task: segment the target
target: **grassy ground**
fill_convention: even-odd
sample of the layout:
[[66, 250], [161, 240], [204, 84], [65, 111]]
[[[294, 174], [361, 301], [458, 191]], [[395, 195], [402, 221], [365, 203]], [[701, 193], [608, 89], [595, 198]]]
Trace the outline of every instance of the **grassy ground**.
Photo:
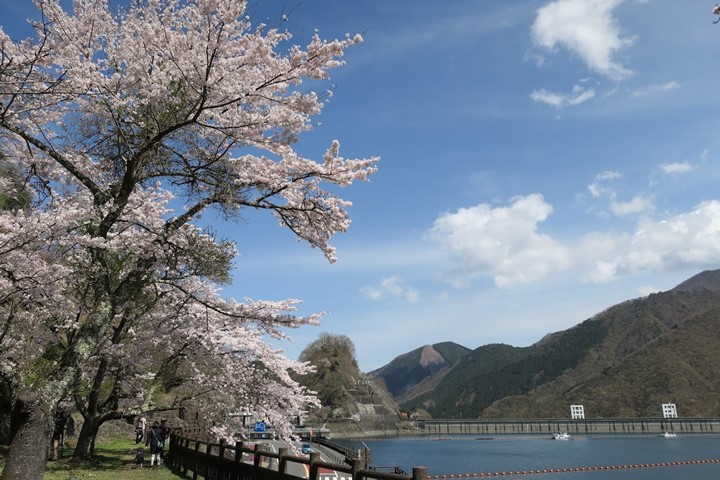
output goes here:
[[[136, 446], [134, 442], [126, 437], [120, 438], [98, 438], [94, 459], [87, 461], [78, 461], [70, 458], [71, 450], [65, 452], [66, 457], [54, 462], [48, 462], [43, 480], [68, 480], [72, 479], [115, 480], [133, 480], [137, 479], [160, 480], [175, 480], [183, 478], [172, 473], [165, 467], [149, 468], [149, 455], [146, 448], [146, 460], [144, 468], [136, 468], [133, 461], [135, 456]], [[3, 459], [0, 458], [0, 471], [2, 471]]]

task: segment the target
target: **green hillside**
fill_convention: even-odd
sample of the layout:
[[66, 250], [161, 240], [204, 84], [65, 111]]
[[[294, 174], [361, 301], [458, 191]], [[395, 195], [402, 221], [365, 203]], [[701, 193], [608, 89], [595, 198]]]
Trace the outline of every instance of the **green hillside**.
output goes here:
[[454, 370], [447, 375], [436, 389], [400, 406], [407, 409], [420, 408], [428, 411], [434, 418], [459, 418], [479, 416], [481, 412], [495, 401], [507, 396], [525, 394], [540, 385], [556, 378], [566, 370], [575, 367], [594, 345], [602, 340], [606, 334], [606, 330], [600, 321], [587, 321], [547, 341], [540, 347], [530, 347], [522, 348], [503, 345], [493, 345], [482, 347], [462, 359]]
[[432, 346], [436, 351], [440, 353], [447, 363], [452, 365], [458, 360], [463, 357], [471, 351], [471, 349], [457, 344], [453, 342], [443, 342], [441, 343], [433, 344]]
[[[521, 348], [504, 345], [487, 345], [460, 356], [455, 364], [443, 367], [421, 381], [422, 392], [402, 399], [401, 408], [427, 410], [434, 418], [521, 418], [568, 417], [570, 404], [584, 404], [587, 415], [595, 418], [660, 416], [660, 403], [675, 403], [682, 416], [719, 416], [720, 410], [720, 270], [699, 273], [671, 290], [618, 304], [567, 330], [546, 336], [531, 347]], [[418, 349], [405, 356], [390, 369], [383, 368], [377, 371], [380, 376], [389, 372], [397, 379], [403, 378], [407, 389], [417, 389], [412, 383], [422, 351]]]
[[401, 397], [414, 387], [431, 378], [439, 372], [447, 369], [471, 350], [467, 348], [452, 342], [445, 342], [432, 345], [427, 345], [397, 357], [388, 364], [377, 370], [370, 372], [371, 375], [382, 378], [388, 390], [397, 398]]

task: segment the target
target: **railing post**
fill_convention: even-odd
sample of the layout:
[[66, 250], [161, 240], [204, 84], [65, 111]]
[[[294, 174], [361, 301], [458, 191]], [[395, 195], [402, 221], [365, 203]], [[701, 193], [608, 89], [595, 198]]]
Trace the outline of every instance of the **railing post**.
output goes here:
[[425, 467], [413, 467], [413, 480], [427, 480], [427, 468]]
[[235, 445], [235, 458], [234, 460], [236, 464], [242, 463], [243, 455], [242, 449], [243, 447], [243, 443], [242, 441], [238, 441]]
[[198, 474], [199, 449], [200, 444], [199, 441], [195, 440], [195, 446], [194, 451], [195, 449], [194, 459], [193, 476], [193, 480], [197, 480]]
[[205, 468], [203, 472], [203, 477], [207, 480], [211, 478], [216, 478], [210, 476], [210, 467], [211, 461], [212, 447], [211, 443], [208, 442], [206, 446], [205, 464]]
[[231, 477], [234, 480], [240, 480], [240, 465], [243, 460], [243, 450], [242, 452], [243, 444], [242, 440], [235, 443], [235, 455], [233, 469], [233, 473]]
[[319, 476], [319, 467], [317, 463], [320, 459], [320, 452], [313, 452], [309, 454], [310, 467], [309, 476], [309, 480], [318, 480]]
[[216, 478], [222, 479], [226, 479], [226, 473], [224, 460], [226, 447], [226, 440], [222, 437], [219, 442], [219, 448], [218, 459], [217, 463], [218, 475]]
[[[186, 437], [184, 441], [184, 446], [187, 451], [191, 448], [189, 446], [191, 441], [189, 437]], [[182, 461], [184, 467], [182, 472], [183, 474], [187, 473], [189, 464], [189, 461], [185, 460]]]
[[165, 462], [170, 465], [173, 470], [177, 467], [173, 461], [174, 453], [176, 449], [175, 447], [176, 437], [174, 433], [170, 432], [169, 438], [166, 439], [167, 445], [167, 455], [165, 458]]
[[287, 447], [283, 447], [278, 449], [278, 472], [282, 474], [286, 473], [285, 472], [286, 462], [286, 457], [288, 452], [288, 448]]
[[260, 458], [259, 451], [260, 453], [259, 444], [256, 443], [254, 446], [254, 457], [253, 462], [255, 467], [259, 467], [260, 465]]
[[355, 480], [359, 480], [358, 476], [358, 472], [362, 467], [362, 460], [358, 458], [353, 458], [351, 464], [352, 470], [351, 475], [352, 473], [352, 479]]

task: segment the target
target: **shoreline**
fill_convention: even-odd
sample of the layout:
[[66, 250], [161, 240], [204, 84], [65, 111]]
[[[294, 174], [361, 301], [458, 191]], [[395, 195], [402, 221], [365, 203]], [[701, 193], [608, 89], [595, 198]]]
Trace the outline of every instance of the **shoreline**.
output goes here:
[[454, 420], [419, 420], [415, 422], [398, 423], [396, 427], [391, 429], [362, 429], [360, 424], [350, 428], [334, 430], [332, 425], [328, 425], [330, 438], [341, 439], [397, 438], [411, 436], [474, 435], [531, 434], [550, 434], [562, 432], [579, 435], [597, 434], [662, 434], [666, 432], [686, 434], [720, 433], [720, 418], [615, 418], [613, 419], [522, 419]]

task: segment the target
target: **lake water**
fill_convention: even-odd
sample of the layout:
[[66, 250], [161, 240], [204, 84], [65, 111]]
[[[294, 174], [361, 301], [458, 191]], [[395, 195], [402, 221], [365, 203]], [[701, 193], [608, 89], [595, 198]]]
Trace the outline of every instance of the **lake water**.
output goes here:
[[[648, 435], [615, 436], [607, 435], [571, 436], [570, 441], [553, 440], [546, 436], [517, 435], [464, 437], [449, 436], [437, 438], [402, 438], [356, 441], [336, 441], [357, 450], [367, 446], [371, 452], [371, 462], [374, 467], [387, 467], [398, 466], [410, 474], [414, 466], [426, 466], [430, 476], [464, 478], [499, 473], [530, 471], [557, 470], [561, 472], [522, 475], [523, 478], [562, 479], [614, 480], [621, 479], [652, 480], [720, 480], [720, 435], [679, 435], [673, 438]], [[638, 466], [658, 463], [713, 461], [706, 463], [698, 463], [667, 466]], [[585, 471], [568, 471], [584, 467]]]

